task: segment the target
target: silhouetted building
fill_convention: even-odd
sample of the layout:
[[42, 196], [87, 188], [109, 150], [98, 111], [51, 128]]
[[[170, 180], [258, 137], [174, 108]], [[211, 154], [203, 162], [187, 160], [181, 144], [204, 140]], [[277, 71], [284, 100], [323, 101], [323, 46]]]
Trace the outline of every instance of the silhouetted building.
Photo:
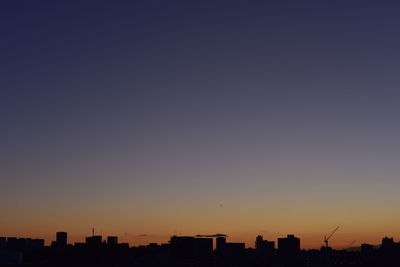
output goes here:
[[261, 266], [270, 266], [275, 258], [275, 242], [271, 241], [264, 240], [262, 235], [258, 235], [256, 239], [255, 245], [256, 249], [256, 262]]
[[213, 242], [212, 238], [196, 238], [188, 236], [173, 236], [170, 240], [171, 257], [173, 261], [184, 262], [208, 262], [212, 260], [213, 246]]
[[118, 237], [116, 236], [108, 236], [107, 239], [107, 244], [111, 245], [115, 245], [118, 244]]
[[67, 233], [65, 232], [57, 232], [56, 235], [56, 245], [59, 246], [66, 246], [67, 244]]
[[302, 260], [300, 252], [300, 239], [296, 237], [293, 235], [287, 235], [287, 237], [285, 238], [278, 238], [278, 261], [284, 265], [285, 266], [301, 266], [302, 262]]
[[18, 249], [18, 238], [14, 237], [7, 237], [6, 249], [13, 250]]
[[285, 238], [278, 238], [278, 249], [280, 253], [289, 254], [295, 254], [299, 252], [300, 250], [300, 239], [296, 237], [293, 235], [287, 235], [287, 237]]
[[268, 241], [263, 239], [263, 236], [259, 235], [260, 236], [257, 236], [255, 244], [256, 248], [256, 250], [261, 251], [273, 251], [275, 248], [275, 242], [273, 241]]
[[393, 238], [385, 237], [382, 239], [382, 246], [390, 245], [390, 246], [394, 244], [395, 243]]
[[219, 237], [222, 239], [217, 240], [217, 247], [218, 245], [216, 257], [217, 265], [218, 266], [245, 266], [247, 265], [242, 265], [245, 263], [246, 259], [246, 254], [245, 243], [241, 243], [227, 242], [226, 241], [225, 237]]
[[28, 238], [26, 239], [25, 240], [25, 249], [39, 249], [44, 248], [45, 239], [34, 239]]
[[226, 237], [217, 237], [216, 240], [216, 247], [217, 251], [221, 251], [225, 246], [226, 242]]
[[258, 249], [261, 248], [263, 241], [264, 241], [262, 236], [260, 235], [259, 234], [256, 238], [255, 246], [257, 250]]
[[5, 248], [9, 250], [18, 250], [18, 251], [34, 249], [39, 249], [44, 248], [44, 239], [38, 239], [24, 238], [8, 237], [6, 241]]
[[177, 260], [177, 261], [188, 260], [193, 260], [195, 255], [194, 254], [194, 250], [195, 246], [194, 242], [195, 238], [194, 237], [184, 236], [174, 236], [170, 238], [171, 252], [171, 256], [174, 261]]
[[211, 238], [195, 238], [195, 258], [199, 261], [206, 261], [206, 262], [210, 261], [213, 253], [213, 239]]
[[22, 250], [25, 246], [25, 239], [13, 237], [8, 237], [7, 240], [7, 249], [16, 250]]
[[102, 244], [102, 236], [92, 236], [90, 237], [86, 237], [86, 244], [90, 246], [98, 246]]
[[395, 248], [396, 247], [396, 243], [395, 243], [393, 238], [385, 237], [382, 240], [381, 249], [384, 250], [391, 250]]
[[0, 249], [4, 249], [6, 245], [6, 238], [4, 237], [0, 237]]
[[369, 244], [362, 244], [361, 247], [361, 252], [364, 254], [372, 254], [374, 250], [374, 246]]

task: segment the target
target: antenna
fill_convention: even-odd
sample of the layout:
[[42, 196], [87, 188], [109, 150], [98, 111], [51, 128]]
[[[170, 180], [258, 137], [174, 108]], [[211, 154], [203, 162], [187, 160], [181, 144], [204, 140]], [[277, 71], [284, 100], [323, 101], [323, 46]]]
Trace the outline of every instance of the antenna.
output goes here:
[[95, 230], [96, 229], [92, 228], [92, 236], [96, 235], [95, 234]]

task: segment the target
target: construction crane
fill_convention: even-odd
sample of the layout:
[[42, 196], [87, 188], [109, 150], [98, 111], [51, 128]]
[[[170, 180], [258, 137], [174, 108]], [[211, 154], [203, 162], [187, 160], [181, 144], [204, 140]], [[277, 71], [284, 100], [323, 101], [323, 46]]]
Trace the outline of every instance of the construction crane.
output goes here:
[[325, 248], [326, 247], [328, 247], [328, 242], [330, 238], [334, 235], [339, 228], [339, 226], [335, 228], [329, 235], [324, 237]]

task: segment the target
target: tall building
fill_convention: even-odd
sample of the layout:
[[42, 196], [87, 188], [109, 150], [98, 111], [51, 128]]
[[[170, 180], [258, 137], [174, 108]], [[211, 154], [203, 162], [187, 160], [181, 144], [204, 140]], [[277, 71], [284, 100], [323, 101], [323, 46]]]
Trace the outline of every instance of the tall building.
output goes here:
[[264, 240], [263, 241], [263, 236], [259, 235], [256, 237], [256, 240], [255, 245], [256, 249], [260, 249], [262, 246], [262, 244]]
[[59, 246], [66, 246], [67, 244], [67, 233], [65, 232], [57, 232], [56, 235], [56, 245]]
[[299, 252], [300, 250], [300, 239], [296, 237], [293, 235], [287, 235], [287, 237], [285, 238], [278, 238], [278, 249], [280, 253], [289, 254], [295, 254]]
[[219, 251], [223, 250], [226, 244], [226, 237], [220, 237], [222, 236], [216, 238], [216, 247], [217, 251]]

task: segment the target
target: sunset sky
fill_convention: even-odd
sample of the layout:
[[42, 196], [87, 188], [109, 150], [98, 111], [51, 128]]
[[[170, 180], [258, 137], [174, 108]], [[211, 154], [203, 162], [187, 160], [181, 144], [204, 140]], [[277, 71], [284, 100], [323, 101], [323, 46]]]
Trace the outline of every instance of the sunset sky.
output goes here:
[[134, 245], [168, 241], [172, 234], [188, 235], [226, 233], [231, 241], [244, 241], [252, 247], [257, 234], [269, 240], [292, 233], [301, 238], [303, 248], [320, 248], [324, 235], [341, 226], [330, 244], [335, 248], [345, 247], [355, 240], [355, 246], [364, 242], [377, 243], [386, 235], [400, 239], [399, 189], [400, 185], [400, 89], [400, 1], [343, 0], [165, 1], [51, 1], [5, 0], [0, 6], [0, 236], [38, 237], [53, 241], [55, 231], [68, 231], [71, 242], [82, 241], [95, 228], [98, 234], [119, 236], [121, 241]]

